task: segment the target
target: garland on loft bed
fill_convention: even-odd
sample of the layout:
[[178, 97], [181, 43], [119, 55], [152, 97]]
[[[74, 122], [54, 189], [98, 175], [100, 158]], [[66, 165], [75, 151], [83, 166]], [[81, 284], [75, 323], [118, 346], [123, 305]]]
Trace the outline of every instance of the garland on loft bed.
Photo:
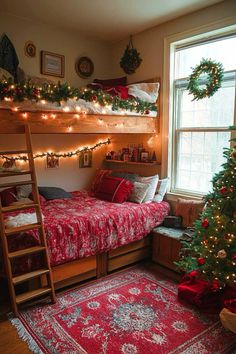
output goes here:
[[[224, 73], [223, 65], [221, 63], [213, 61], [209, 59], [202, 58], [201, 63], [194, 68], [192, 73], [189, 78], [189, 82], [187, 88], [190, 94], [193, 94], [194, 97], [193, 100], [198, 100], [207, 97], [209, 98], [215, 94], [221, 86], [222, 81]], [[201, 84], [200, 79], [200, 75], [205, 74], [203, 73], [207, 74], [207, 79], [205, 85]], [[202, 88], [199, 87], [206, 86]]]
[[60, 106], [62, 101], [66, 101], [69, 99], [79, 100], [80, 99], [105, 107], [110, 106], [113, 111], [122, 110], [128, 110], [144, 114], [148, 114], [152, 111], [157, 111], [156, 104], [143, 101], [137, 98], [122, 99], [118, 96], [113, 96], [102, 90], [96, 90], [89, 88], [74, 88], [65, 83], [58, 82], [58, 85], [45, 84], [41, 86], [35, 86], [29, 81], [14, 84], [11, 80], [2, 80], [0, 83], [0, 100], [3, 101], [23, 102], [25, 100], [29, 100], [35, 102], [44, 101], [52, 103], [56, 103]]

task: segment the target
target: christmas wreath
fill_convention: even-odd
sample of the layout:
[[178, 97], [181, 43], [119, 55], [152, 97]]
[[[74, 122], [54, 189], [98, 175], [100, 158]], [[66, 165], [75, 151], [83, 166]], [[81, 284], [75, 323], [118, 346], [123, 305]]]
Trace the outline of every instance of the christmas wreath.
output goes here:
[[[222, 64], [208, 59], [202, 59], [199, 65], [194, 68], [192, 74], [190, 75], [188, 84], [187, 88], [190, 94], [193, 94], [194, 98], [193, 100], [198, 100], [207, 97], [209, 98], [215, 94], [221, 86], [224, 70]], [[200, 88], [201, 84], [200, 79], [200, 74], [207, 74], [207, 81], [204, 88]]]
[[130, 37], [130, 40], [128, 45], [125, 50], [124, 54], [120, 61], [120, 65], [126, 74], [131, 74], [135, 73], [135, 71], [140, 65], [142, 61], [138, 52], [134, 47], [133, 49], [132, 37]]

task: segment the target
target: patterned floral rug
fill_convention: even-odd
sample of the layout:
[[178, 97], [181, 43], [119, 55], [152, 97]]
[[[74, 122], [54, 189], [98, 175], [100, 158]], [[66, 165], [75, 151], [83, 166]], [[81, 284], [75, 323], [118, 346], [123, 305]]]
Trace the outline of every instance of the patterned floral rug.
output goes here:
[[217, 315], [204, 315], [188, 305], [179, 302], [177, 298], [177, 288], [176, 284], [140, 267], [135, 267], [120, 273], [112, 275], [78, 289], [57, 295], [57, 303], [53, 305], [46, 303], [29, 308], [21, 312], [19, 319], [11, 318], [11, 322], [16, 327], [21, 338], [27, 342], [31, 350], [35, 353], [86, 354], [119, 353], [128, 354], [163, 353], [173, 354], [182, 353], [186, 354], [229, 353], [236, 347], [236, 336], [222, 327]]

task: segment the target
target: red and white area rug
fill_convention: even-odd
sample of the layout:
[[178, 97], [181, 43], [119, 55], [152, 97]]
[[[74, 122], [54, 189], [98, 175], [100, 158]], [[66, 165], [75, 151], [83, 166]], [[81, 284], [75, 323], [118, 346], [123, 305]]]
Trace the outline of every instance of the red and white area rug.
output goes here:
[[188, 305], [179, 302], [177, 298], [177, 286], [173, 282], [165, 280], [152, 272], [140, 267], [137, 267], [102, 279], [84, 287], [61, 294], [57, 296], [57, 303], [53, 305], [46, 303], [21, 311], [19, 319], [11, 319], [11, 323], [16, 327], [21, 338], [28, 342], [29, 347], [34, 353], [75, 354], [106, 354], [120, 353], [127, 354], [165, 353], [172, 354], [182, 353], [186, 354], [229, 353], [236, 347], [236, 336], [231, 332], [225, 330], [220, 323], [218, 315], [204, 315]]

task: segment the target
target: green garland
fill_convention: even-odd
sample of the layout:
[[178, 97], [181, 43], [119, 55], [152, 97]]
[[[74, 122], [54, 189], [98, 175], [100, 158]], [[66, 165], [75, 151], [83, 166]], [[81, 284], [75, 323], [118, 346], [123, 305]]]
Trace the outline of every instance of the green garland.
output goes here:
[[[198, 100], [207, 97], [209, 98], [215, 94], [221, 86], [222, 81], [223, 77], [224, 71], [222, 64], [208, 59], [202, 59], [199, 65], [194, 68], [192, 73], [189, 78], [189, 82], [187, 88], [190, 94], [193, 94], [194, 98], [193, 100]], [[200, 88], [200, 84], [199, 79], [200, 75], [204, 73], [208, 74], [207, 75], [207, 80], [205, 88]]]
[[45, 84], [41, 86], [35, 86], [29, 81], [15, 84], [10, 80], [2, 80], [0, 83], [0, 100], [10, 100], [16, 102], [22, 102], [25, 100], [29, 100], [35, 102], [42, 100], [60, 105], [62, 101], [66, 101], [69, 99], [73, 99], [77, 100], [82, 99], [89, 102], [98, 103], [101, 107], [110, 106], [113, 111], [121, 109], [128, 110], [144, 114], [148, 114], [152, 111], [157, 111], [156, 104], [143, 101], [137, 98], [122, 99], [118, 96], [113, 96], [106, 92], [101, 90], [96, 90], [89, 88], [80, 89], [71, 87], [66, 83], [59, 83], [56, 85]]

